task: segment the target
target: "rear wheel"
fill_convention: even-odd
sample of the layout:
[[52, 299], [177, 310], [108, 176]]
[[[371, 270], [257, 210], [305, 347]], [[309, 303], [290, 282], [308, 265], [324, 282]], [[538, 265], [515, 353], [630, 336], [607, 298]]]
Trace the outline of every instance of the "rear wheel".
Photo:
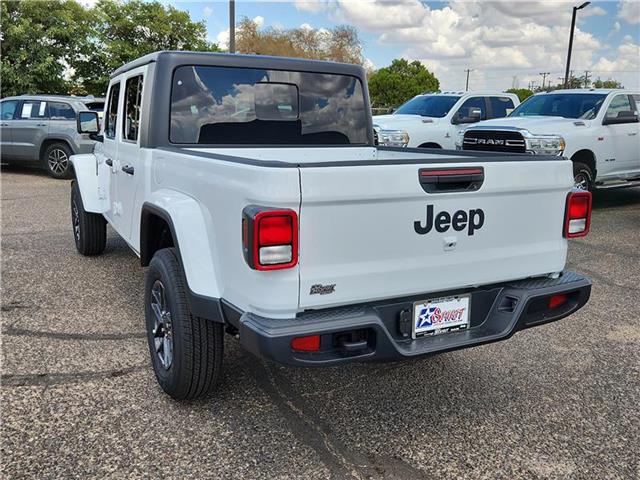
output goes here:
[[594, 176], [593, 172], [589, 166], [583, 163], [579, 162], [573, 162], [574, 183], [574, 187], [578, 189], [587, 191], [591, 191], [593, 187]]
[[71, 191], [71, 208], [72, 224], [75, 244], [79, 253], [86, 256], [100, 255], [104, 250], [106, 245], [106, 221], [102, 215], [85, 211], [77, 182], [73, 180]]
[[47, 172], [53, 177], [59, 179], [67, 179], [72, 178], [73, 174], [70, 158], [72, 154], [71, 149], [65, 143], [57, 142], [48, 146], [44, 151], [42, 161]]
[[164, 391], [176, 400], [199, 398], [204, 396], [213, 390], [218, 382], [222, 371], [223, 344], [223, 324], [191, 315], [186, 294], [186, 280], [174, 248], [166, 248], [157, 251], [151, 261], [147, 275], [145, 290], [145, 312], [148, 343], [153, 367], [158, 382]]

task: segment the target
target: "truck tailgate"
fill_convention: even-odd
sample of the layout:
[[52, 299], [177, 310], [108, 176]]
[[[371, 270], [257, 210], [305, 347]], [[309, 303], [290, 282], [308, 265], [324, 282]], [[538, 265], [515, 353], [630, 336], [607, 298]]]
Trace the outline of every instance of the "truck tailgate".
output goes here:
[[[316, 308], [453, 289], [517, 279], [561, 271], [565, 265], [567, 245], [562, 233], [566, 197], [572, 186], [571, 162], [563, 159], [556, 160], [527, 158], [520, 161], [465, 161], [452, 159], [451, 163], [400, 164], [301, 166], [300, 254], [300, 308]], [[476, 189], [443, 193], [438, 186], [429, 194], [420, 180], [432, 175], [442, 182], [454, 169], [461, 169], [460, 175], [482, 172], [482, 184]]]

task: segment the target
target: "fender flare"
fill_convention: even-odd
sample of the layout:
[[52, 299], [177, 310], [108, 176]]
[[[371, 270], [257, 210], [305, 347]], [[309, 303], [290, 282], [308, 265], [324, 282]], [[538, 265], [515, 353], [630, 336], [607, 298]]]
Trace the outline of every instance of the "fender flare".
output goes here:
[[192, 314], [196, 316], [218, 322], [224, 322], [219, 285], [216, 275], [216, 270], [211, 250], [208, 231], [202, 209], [196, 200], [179, 192], [165, 189], [153, 193], [151, 197], [142, 205], [140, 222], [140, 256], [142, 265], [146, 266], [151, 261], [150, 253], [146, 251], [148, 229], [147, 224], [151, 215], [158, 216], [166, 222], [170, 231], [173, 243], [186, 278], [187, 294], [189, 304]]
[[79, 185], [80, 192], [84, 208], [88, 212], [101, 214], [107, 212], [109, 208], [109, 200], [108, 195], [100, 195], [99, 178], [97, 174], [97, 160], [95, 154], [82, 154], [80, 155], [73, 155], [69, 158], [73, 165], [77, 184]]

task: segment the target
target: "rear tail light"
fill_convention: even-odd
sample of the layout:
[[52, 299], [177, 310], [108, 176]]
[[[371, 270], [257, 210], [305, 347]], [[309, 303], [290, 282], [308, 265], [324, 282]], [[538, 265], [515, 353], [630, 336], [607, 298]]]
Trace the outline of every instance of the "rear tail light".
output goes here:
[[564, 234], [565, 238], [573, 238], [586, 236], [589, 230], [590, 224], [592, 205], [592, 197], [590, 192], [584, 191], [570, 192], [567, 198], [565, 214]]
[[243, 209], [242, 228], [242, 242], [245, 259], [250, 267], [257, 270], [274, 270], [291, 268], [297, 264], [298, 250], [298, 225], [296, 212], [292, 210], [285, 210], [273, 209], [255, 206], [250, 206]]

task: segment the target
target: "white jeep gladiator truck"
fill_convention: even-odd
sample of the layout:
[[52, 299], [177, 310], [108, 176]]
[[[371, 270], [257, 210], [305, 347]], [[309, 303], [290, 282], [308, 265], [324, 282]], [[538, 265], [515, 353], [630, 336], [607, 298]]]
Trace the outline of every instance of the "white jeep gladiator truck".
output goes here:
[[489, 119], [505, 117], [520, 103], [517, 96], [509, 93], [489, 92], [444, 92], [440, 93], [428, 93], [415, 96], [397, 109], [392, 114], [373, 116], [373, 123], [381, 146], [455, 149], [457, 134], [462, 126]]
[[566, 156], [573, 162], [575, 187], [586, 190], [624, 187], [640, 185], [640, 126], [638, 112], [640, 105], [640, 93], [619, 89], [582, 89], [578, 90], [561, 90], [537, 94], [528, 98], [506, 118], [485, 121], [469, 127], [459, 134], [458, 144], [463, 150], [507, 152]]
[[78, 113], [78, 130], [97, 139], [95, 153], [72, 156], [76, 177], [71, 190], [71, 216], [76, 247], [83, 255], [98, 255], [105, 249], [107, 222], [128, 244], [147, 269], [144, 299], [147, 335], [153, 368], [161, 387], [175, 399], [195, 398], [211, 391], [221, 374], [224, 332], [237, 336], [241, 346], [259, 357], [290, 365], [319, 366], [355, 361], [401, 359], [468, 347], [507, 338], [519, 330], [563, 318], [585, 305], [590, 293], [590, 280], [565, 268], [568, 238], [585, 235], [589, 228], [591, 198], [589, 192], [574, 192], [571, 163], [562, 157], [388, 148], [375, 146], [365, 71], [354, 65], [272, 57], [160, 51], [125, 65], [111, 75], [101, 132], [94, 112]]

